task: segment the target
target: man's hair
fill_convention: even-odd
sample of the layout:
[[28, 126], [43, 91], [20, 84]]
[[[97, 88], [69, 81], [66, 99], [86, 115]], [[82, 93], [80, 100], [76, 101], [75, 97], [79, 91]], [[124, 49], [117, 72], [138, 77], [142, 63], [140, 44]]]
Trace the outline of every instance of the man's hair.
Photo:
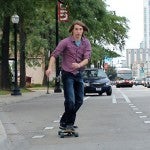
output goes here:
[[83, 31], [86, 32], [84, 31], [88, 32], [89, 30], [87, 26], [81, 21], [77, 20], [78, 21], [74, 21], [72, 25], [70, 26], [69, 30], [70, 34], [74, 28], [75, 25], [78, 25], [83, 27]]

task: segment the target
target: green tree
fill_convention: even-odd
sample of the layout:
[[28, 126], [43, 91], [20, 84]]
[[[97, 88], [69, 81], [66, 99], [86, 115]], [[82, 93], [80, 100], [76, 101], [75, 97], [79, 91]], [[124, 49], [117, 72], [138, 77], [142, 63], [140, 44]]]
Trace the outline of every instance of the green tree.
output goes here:
[[106, 69], [106, 73], [110, 80], [114, 81], [117, 75], [116, 70], [116, 68], [112, 66], [109, 65], [107, 71]]
[[[16, 12], [20, 17], [19, 29], [20, 45], [19, 50], [20, 48], [20, 64], [21, 86], [24, 86], [25, 76], [25, 63], [27, 63], [34, 66], [39, 64], [36, 58], [42, 56], [46, 57], [44, 61], [47, 67], [48, 59], [47, 55], [49, 50], [52, 51], [55, 47], [55, 42], [56, 44], [55, 37], [56, 32], [55, 29], [55, 9], [56, 1], [54, 0], [49, 1], [49, 0], [42, 1], [40, 0], [28, 0], [24, 1], [16, 0], [11, 1], [7, 0], [1, 0], [0, 17], [0, 28], [2, 28], [3, 23], [5, 16], [12, 16]], [[90, 38], [92, 45], [92, 57], [91, 61], [96, 64], [98, 61], [103, 62], [105, 57], [114, 57], [118, 55], [114, 52], [111, 52], [108, 47], [113, 45], [115, 47], [119, 47], [121, 51], [125, 43], [125, 38], [127, 38], [127, 33], [128, 29], [127, 22], [127, 18], [118, 16], [113, 12], [107, 11], [105, 1], [101, 0], [63, 0], [67, 3], [69, 10], [69, 22], [59, 22], [59, 40], [69, 35], [68, 34], [68, 28], [73, 20], [81, 20], [86, 23], [90, 30], [90, 32], [86, 35]], [[35, 58], [32, 62], [28, 61], [27, 57], [33, 57]], [[10, 31], [12, 31], [12, 27], [10, 25]], [[9, 52], [9, 48], [4, 52]], [[7, 42], [6, 46], [7, 45], [12, 42]], [[2, 35], [4, 36], [5, 31]]]

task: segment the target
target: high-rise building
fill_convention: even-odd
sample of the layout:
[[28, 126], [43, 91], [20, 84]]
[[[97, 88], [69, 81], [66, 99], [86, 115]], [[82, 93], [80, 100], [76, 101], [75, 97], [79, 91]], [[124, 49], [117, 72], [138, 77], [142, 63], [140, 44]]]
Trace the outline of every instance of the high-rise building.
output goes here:
[[127, 49], [126, 52], [127, 66], [130, 68], [132, 68], [133, 74], [136, 77], [145, 77], [150, 75], [150, 0], [143, 0], [144, 4], [144, 22], [144, 42], [143, 40], [140, 44], [140, 48], [136, 49]]
[[150, 49], [150, 0], [144, 0], [144, 48], [146, 49]]
[[144, 0], [144, 59], [145, 57], [144, 62], [144, 68], [147, 68], [147, 75], [150, 75], [149, 67], [150, 65], [150, 0]]
[[144, 76], [144, 72], [140, 72], [140, 71], [144, 66], [145, 58], [145, 54], [144, 49], [140, 48], [138, 49], [127, 49], [126, 52], [127, 64], [128, 68], [131, 68], [133, 73], [133, 76], [138, 77], [142, 77]]

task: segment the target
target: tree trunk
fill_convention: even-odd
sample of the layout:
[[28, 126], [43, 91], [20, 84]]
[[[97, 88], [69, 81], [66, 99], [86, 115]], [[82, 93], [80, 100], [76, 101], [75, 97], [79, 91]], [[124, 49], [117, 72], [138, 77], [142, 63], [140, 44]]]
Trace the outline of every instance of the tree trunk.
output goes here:
[[19, 35], [20, 39], [20, 87], [24, 88], [26, 85], [26, 76], [25, 61], [25, 50], [26, 38], [26, 34], [24, 30], [23, 17], [20, 17], [20, 29], [19, 27], [20, 31], [19, 29], [20, 37]]
[[2, 71], [2, 76], [1, 80], [2, 78], [1, 85], [2, 89], [10, 89], [11, 85], [10, 87], [11, 83], [10, 85], [11, 80], [10, 76], [9, 63], [9, 42], [10, 26], [10, 18], [9, 16], [4, 18], [3, 30], [2, 43], [1, 42], [2, 46], [2, 68], [1, 73]]

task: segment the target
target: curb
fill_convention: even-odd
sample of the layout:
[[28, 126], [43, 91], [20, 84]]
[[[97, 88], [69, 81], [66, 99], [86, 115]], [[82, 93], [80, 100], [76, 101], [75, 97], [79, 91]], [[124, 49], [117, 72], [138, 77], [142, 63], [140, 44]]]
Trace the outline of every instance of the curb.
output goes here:
[[0, 150], [10, 150], [10, 146], [9, 142], [7, 138], [7, 135], [0, 119]]

